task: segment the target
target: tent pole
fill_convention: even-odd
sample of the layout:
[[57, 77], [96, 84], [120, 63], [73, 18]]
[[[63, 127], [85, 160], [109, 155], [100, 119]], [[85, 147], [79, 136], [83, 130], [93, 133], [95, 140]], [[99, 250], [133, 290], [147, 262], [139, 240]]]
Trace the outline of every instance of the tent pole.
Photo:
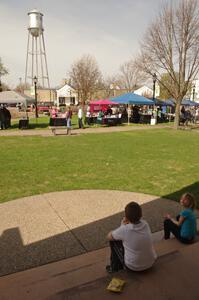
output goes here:
[[129, 124], [129, 104], [127, 104], [127, 108], [128, 118], [128, 126]]
[[28, 119], [28, 115], [27, 106], [27, 98], [25, 101], [25, 107], [26, 119]]

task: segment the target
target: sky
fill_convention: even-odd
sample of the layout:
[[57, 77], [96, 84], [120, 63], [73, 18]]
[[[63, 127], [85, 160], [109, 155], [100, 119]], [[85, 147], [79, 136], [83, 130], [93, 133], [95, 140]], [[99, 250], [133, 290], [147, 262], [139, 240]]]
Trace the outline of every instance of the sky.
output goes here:
[[35, 8], [43, 13], [44, 36], [45, 40], [50, 82], [51, 87], [56, 87], [62, 82], [63, 78], [67, 78], [72, 63], [78, 59], [84, 54], [92, 54], [96, 59], [104, 77], [113, 75], [118, 73], [120, 65], [126, 61], [136, 56], [140, 47], [140, 42], [147, 28], [157, 15], [162, 4], [166, 1], [160, 0], [56, 0], [0, 0], [0, 56], [2, 61], [9, 71], [9, 75], [2, 78], [2, 81], [6, 83], [13, 89], [19, 82], [20, 76], [24, 82], [28, 32], [28, 12]]

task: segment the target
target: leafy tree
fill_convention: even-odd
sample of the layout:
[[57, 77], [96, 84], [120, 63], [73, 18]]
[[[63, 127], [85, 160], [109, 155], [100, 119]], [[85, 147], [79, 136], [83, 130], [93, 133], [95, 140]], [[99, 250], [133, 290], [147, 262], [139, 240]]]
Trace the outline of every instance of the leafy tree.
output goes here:
[[7, 74], [8, 74], [8, 70], [6, 68], [3, 64], [1, 58], [0, 59], [0, 93], [3, 89], [3, 87], [1, 81], [1, 77]]
[[2, 90], [3, 91], [10, 91], [11, 89], [8, 85], [3, 82], [2, 82], [0, 87]]

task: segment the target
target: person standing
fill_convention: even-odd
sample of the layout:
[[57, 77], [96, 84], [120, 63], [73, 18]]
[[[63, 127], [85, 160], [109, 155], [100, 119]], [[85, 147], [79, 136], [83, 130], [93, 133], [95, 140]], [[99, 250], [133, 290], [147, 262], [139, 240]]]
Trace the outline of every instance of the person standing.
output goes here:
[[6, 129], [6, 118], [4, 112], [3, 105], [1, 105], [0, 110], [0, 128], [1, 130]]
[[83, 123], [83, 111], [81, 106], [79, 106], [78, 113], [78, 121], [79, 129], [84, 128]]
[[71, 126], [72, 112], [70, 105], [69, 107], [66, 115], [67, 125], [67, 134], [70, 135], [71, 133]]
[[53, 105], [51, 112], [51, 118], [56, 118], [57, 116], [57, 108], [54, 106]]
[[11, 126], [11, 114], [9, 110], [8, 110], [4, 105], [3, 110], [5, 121], [5, 129], [12, 127]]
[[91, 108], [87, 109], [86, 113], [85, 124], [91, 125], [90, 124], [91, 114], [90, 109]]

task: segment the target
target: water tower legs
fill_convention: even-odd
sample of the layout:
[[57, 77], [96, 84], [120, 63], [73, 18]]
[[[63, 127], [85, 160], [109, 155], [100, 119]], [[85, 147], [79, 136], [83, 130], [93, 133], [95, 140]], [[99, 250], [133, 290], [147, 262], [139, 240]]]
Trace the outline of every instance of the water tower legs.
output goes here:
[[48, 71], [46, 54], [45, 47], [44, 37], [43, 32], [38, 36], [33, 36], [29, 30], [28, 34], [27, 51], [26, 60], [25, 79], [25, 83], [31, 82], [31, 85], [34, 85], [34, 77], [35, 75], [38, 79], [38, 83], [41, 87], [45, 87], [50, 88]]

